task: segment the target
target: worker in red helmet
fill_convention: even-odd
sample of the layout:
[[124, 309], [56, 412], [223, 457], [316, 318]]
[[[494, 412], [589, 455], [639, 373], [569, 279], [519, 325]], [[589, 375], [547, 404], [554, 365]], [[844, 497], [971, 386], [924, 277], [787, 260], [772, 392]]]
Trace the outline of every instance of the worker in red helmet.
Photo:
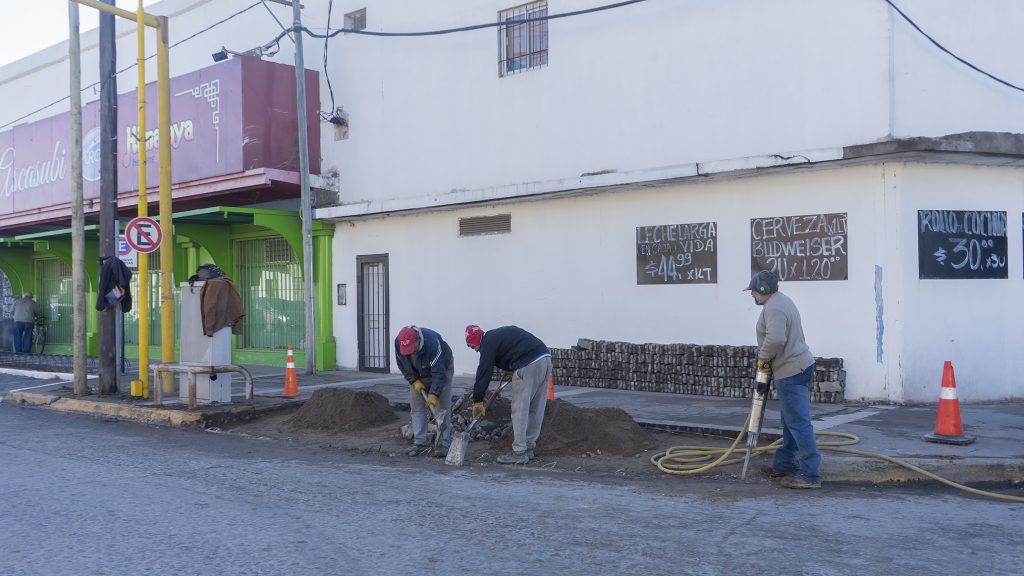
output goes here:
[[552, 371], [551, 352], [540, 339], [523, 329], [515, 326], [505, 326], [484, 332], [478, 325], [468, 325], [465, 334], [467, 346], [480, 353], [473, 394], [473, 418], [483, 418], [486, 411], [483, 401], [495, 367], [512, 373], [511, 388], [511, 419], [514, 438], [511, 452], [497, 456], [497, 462], [505, 464], [526, 464], [535, 457], [536, 444], [542, 427], [546, 404], [546, 385]]
[[425, 454], [432, 449], [427, 436], [429, 418], [428, 410], [441, 415], [446, 424], [441, 440], [441, 444], [433, 455], [441, 458], [447, 455], [451, 437], [451, 390], [454, 368], [452, 350], [436, 331], [423, 327], [407, 326], [400, 330], [395, 342], [396, 361], [400, 371], [410, 385], [411, 426], [414, 437], [407, 455], [412, 457]]

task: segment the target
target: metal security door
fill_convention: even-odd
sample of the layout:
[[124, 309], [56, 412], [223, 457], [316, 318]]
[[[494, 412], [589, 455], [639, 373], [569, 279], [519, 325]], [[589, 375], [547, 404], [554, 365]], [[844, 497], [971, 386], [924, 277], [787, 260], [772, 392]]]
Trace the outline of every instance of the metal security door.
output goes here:
[[358, 328], [359, 370], [375, 372], [390, 372], [389, 333], [388, 280], [388, 254], [357, 256]]

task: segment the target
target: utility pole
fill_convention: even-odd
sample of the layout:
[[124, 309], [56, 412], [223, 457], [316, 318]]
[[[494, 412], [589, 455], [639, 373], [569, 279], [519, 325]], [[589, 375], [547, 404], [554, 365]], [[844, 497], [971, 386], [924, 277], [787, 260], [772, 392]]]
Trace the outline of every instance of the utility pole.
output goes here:
[[85, 260], [83, 167], [82, 154], [81, 64], [80, 59], [79, 16], [78, 4], [69, 1], [69, 47], [72, 144], [71, 148], [72, 182], [72, 271], [73, 301], [73, 393], [80, 396], [88, 393], [86, 373]]
[[298, 130], [301, 190], [300, 206], [302, 227], [303, 267], [305, 302], [305, 330], [304, 334], [306, 359], [306, 374], [314, 374], [316, 349], [314, 315], [313, 267], [311, 225], [312, 214], [309, 177], [309, 158], [303, 46], [303, 35], [301, 31], [301, 9], [299, 0], [292, 0], [297, 100]]
[[[117, 225], [117, 114], [115, 15], [101, 11], [99, 15], [100, 57], [100, 76], [101, 96], [100, 100], [101, 160], [100, 183], [100, 229], [99, 258], [117, 257], [117, 240], [119, 233]], [[117, 339], [120, 305], [110, 307], [99, 313], [98, 326], [99, 361], [99, 394], [105, 394], [118, 392]], [[101, 0], [112, 7], [116, 0]]]

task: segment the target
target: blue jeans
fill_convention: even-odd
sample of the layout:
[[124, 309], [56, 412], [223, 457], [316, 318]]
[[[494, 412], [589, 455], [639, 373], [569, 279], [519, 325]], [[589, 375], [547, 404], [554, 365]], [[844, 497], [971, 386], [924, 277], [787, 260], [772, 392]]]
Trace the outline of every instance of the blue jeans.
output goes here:
[[30, 322], [15, 322], [14, 333], [15, 342], [14, 344], [16, 353], [29, 353], [31, 349], [34, 323]]
[[[775, 452], [773, 468], [778, 471], [797, 471], [797, 476], [811, 482], [820, 482], [819, 466], [821, 458], [817, 447], [810, 415], [809, 388], [815, 369], [814, 363], [797, 375], [775, 381], [776, 388], [781, 405], [781, 417], [783, 429], [782, 445]], [[799, 454], [799, 464], [796, 463]]]

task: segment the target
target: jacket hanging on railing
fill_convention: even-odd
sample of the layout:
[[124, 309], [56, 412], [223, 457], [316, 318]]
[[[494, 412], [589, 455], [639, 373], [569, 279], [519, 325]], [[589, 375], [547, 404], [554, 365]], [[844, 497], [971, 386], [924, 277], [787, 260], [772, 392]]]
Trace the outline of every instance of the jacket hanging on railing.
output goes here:
[[203, 286], [200, 297], [202, 319], [204, 335], [212, 337], [218, 330], [226, 326], [232, 326], [232, 334], [242, 334], [245, 311], [239, 294], [234, 285], [228, 278], [222, 276], [207, 280]]
[[97, 311], [103, 311], [114, 306], [115, 304], [120, 303], [122, 312], [129, 312], [132, 308], [132, 299], [130, 291], [130, 282], [132, 273], [122, 260], [116, 257], [104, 257], [100, 259], [99, 290], [96, 306]]

